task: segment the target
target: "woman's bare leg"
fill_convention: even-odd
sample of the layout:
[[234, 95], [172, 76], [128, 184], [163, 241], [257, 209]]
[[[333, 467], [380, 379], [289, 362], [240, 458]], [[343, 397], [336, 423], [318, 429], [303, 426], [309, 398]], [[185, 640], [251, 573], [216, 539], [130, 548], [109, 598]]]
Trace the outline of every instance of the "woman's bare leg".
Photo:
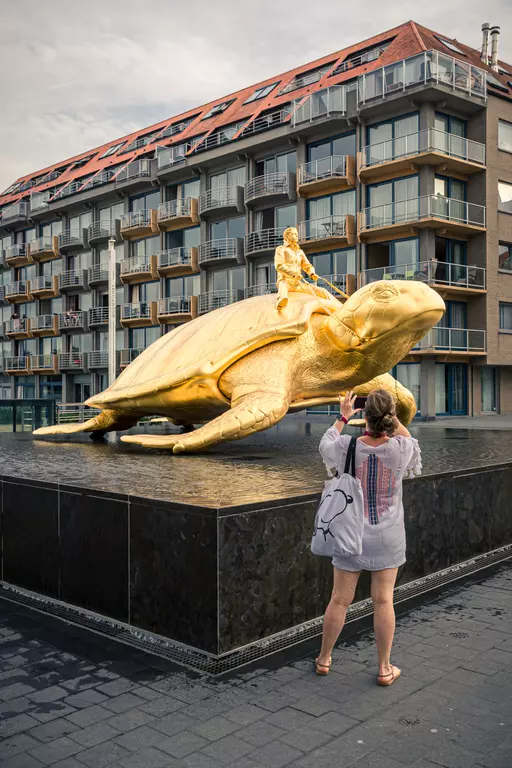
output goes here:
[[331, 599], [325, 613], [323, 625], [322, 645], [318, 660], [319, 665], [329, 665], [332, 650], [344, 625], [347, 609], [353, 600], [360, 572], [356, 572], [344, 571], [334, 567], [334, 578], [333, 589]]
[[374, 610], [374, 625], [378, 655], [379, 667], [379, 676], [388, 675], [392, 672], [390, 657], [395, 630], [395, 615], [393, 603], [393, 590], [395, 585], [398, 569], [395, 568], [372, 572], [371, 589], [371, 594]]

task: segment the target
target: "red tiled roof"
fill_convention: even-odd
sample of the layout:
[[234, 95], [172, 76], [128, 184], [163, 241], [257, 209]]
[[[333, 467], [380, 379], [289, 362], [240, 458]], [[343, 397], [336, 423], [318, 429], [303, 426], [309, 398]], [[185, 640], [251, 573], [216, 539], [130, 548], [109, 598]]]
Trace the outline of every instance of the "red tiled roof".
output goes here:
[[[491, 73], [508, 88], [507, 79], [493, 71], [482, 62], [478, 51], [448, 37], [440, 35], [412, 21], [401, 25], [329, 55], [258, 83], [135, 132], [78, 155], [17, 179], [15, 183], [23, 183], [47, 174], [63, 166], [68, 166], [58, 180], [35, 186], [27, 193], [16, 193], [0, 196], [0, 205], [15, 202], [34, 191], [40, 191], [79, 179], [132, 160], [151, 151], [157, 144], [169, 146], [179, 144], [200, 134], [208, 134], [218, 127], [241, 121], [249, 121], [268, 109], [278, 109], [283, 105], [321, 89], [327, 85], [339, 84], [386, 65], [431, 49], [459, 58]], [[194, 116], [194, 118], [184, 131], [154, 144], [121, 155], [117, 154], [101, 159], [102, 155], [111, 147], [123, 141], [127, 144], [152, 131], [163, 131], [166, 127]], [[375, 45], [391, 41], [378, 59], [350, 69], [333, 77], [329, 77], [330, 73], [351, 54]], [[321, 79], [311, 85], [282, 94], [282, 89], [296, 77], [313, 69], [329, 66]], [[244, 103], [255, 90], [277, 81], [279, 85], [266, 97], [246, 105]], [[234, 102], [218, 116], [203, 122], [201, 118], [214, 106], [230, 99]], [[464, 54], [460, 55], [449, 50], [440, 42], [439, 37], [455, 44]], [[73, 168], [73, 164], [91, 155], [91, 160], [79, 168]], [[505, 68], [509, 68], [507, 64], [499, 63]]]

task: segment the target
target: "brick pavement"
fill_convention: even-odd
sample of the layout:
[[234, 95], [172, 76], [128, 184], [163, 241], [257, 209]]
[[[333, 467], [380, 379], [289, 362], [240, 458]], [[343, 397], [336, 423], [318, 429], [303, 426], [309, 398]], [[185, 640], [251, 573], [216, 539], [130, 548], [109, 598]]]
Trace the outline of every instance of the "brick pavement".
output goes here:
[[167, 662], [0, 600], [0, 767], [5, 768], [222, 768], [230, 765], [236, 768], [377, 768], [512, 768], [512, 571], [508, 565], [482, 575], [475, 581], [462, 583], [399, 617], [393, 661], [404, 669], [401, 679], [389, 689], [375, 686], [375, 653], [370, 632], [364, 632], [337, 646], [331, 675], [321, 679], [312, 674], [312, 655], [273, 667], [263, 663], [219, 680], [188, 673]]

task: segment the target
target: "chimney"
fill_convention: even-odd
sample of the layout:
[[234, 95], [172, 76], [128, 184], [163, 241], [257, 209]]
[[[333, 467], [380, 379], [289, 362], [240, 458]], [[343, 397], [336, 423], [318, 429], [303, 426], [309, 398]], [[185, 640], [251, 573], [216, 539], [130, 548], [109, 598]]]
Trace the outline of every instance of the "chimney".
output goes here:
[[482, 44], [481, 59], [485, 64], [489, 63], [488, 51], [489, 37], [489, 33], [490, 27], [489, 23], [486, 22], [482, 24], [482, 31], [483, 35]]
[[500, 26], [493, 26], [490, 31], [491, 41], [491, 68], [496, 71], [498, 71], [498, 37], [500, 33]]

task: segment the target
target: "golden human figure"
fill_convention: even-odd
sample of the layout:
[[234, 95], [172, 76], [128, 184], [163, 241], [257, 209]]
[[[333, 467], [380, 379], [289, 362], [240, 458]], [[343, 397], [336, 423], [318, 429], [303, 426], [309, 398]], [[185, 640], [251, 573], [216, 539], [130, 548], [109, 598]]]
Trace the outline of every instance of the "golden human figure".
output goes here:
[[288, 303], [289, 291], [302, 291], [313, 293], [321, 298], [331, 301], [333, 297], [327, 291], [315, 285], [306, 284], [301, 280], [303, 271], [315, 282], [319, 279], [314, 268], [299, 245], [298, 230], [294, 227], [288, 227], [283, 234], [283, 245], [278, 246], [275, 251], [275, 267], [277, 274], [277, 286], [278, 290], [277, 303], [277, 309], [283, 309]]

